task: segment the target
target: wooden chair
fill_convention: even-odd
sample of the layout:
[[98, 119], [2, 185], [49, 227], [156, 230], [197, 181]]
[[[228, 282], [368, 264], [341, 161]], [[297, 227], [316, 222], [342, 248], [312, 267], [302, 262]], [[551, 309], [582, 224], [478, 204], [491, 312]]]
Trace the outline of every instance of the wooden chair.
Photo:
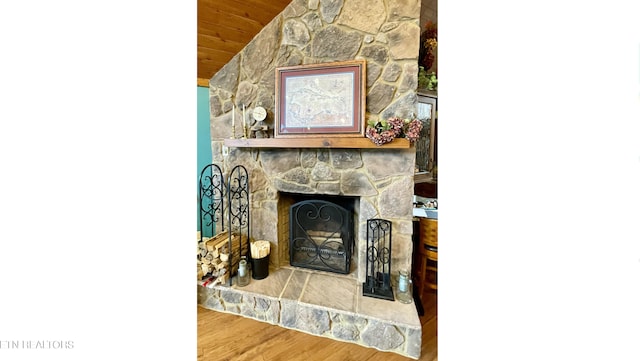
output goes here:
[[420, 242], [418, 244], [419, 269], [417, 271], [417, 275], [419, 282], [419, 290], [421, 294], [427, 289], [437, 290], [437, 268], [438, 254], [437, 250], [438, 244], [438, 223], [437, 219], [424, 218], [420, 218], [419, 223]]

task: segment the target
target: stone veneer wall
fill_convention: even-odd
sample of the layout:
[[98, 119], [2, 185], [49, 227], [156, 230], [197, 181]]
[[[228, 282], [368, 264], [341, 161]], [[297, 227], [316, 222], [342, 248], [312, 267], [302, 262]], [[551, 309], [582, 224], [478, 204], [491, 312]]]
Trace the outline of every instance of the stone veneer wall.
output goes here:
[[291, 300], [255, 294], [235, 289], [212, 289], [198, 286], [198, 303], [208, 309], [235, 314], [291, 329], [302, 331], [311, 334], [341, 341], [358, 344], [362, 346], [395, 353], [418, 360], [421, 352], [422, 332], [420, 325], [414, 326], [377, 319], [345, 311], [327, 308], [318, 307]]
[[[269, 240], [273, 246], [271, 261], [276, 267], [280, 265], [283, 252], [278, 251], [278, 236], [276, 226], [278, 222], [278, 192], [361, 196], [358, 219], [360, 234], [357, 243], [358, 258], [364, 261], [362, 244], [366, 234], [362, 221], [368, 218], [384, 218], [393, 221], [393, 271], [411, 266], [411, 255], [413, 175], [415, 160], [415, 148], [404, 150], [375, 149], [359, 150], [331, 149], [253, 149], [239, 148], [225, 149], [223, 140], [231, 137], [231, 111], [234, 103], [236, 108], [247, 107], [247, 117], [255, 106], [263, 106], [268, 112], [267, 122], [273, 127], [275, 94], [275, 68], [283, 66], [363, 59], [367, 61], [367, 86], [366, 103], [367, 119], [387, 118], [394, 115], [408, 117], [417, 113], [416, 96], [418, 65], [420, 0], [293, 0], [289, 6], [271, 22], [239, 53], [210, 80], [212, 160], [227, 172], [238, 163], [246, 166], [250, 174], [252, 238]], [[236, 111], [236, 134], [241, 135], [240, 122]], [[363, 279], [362, 266], [357, 277]]]

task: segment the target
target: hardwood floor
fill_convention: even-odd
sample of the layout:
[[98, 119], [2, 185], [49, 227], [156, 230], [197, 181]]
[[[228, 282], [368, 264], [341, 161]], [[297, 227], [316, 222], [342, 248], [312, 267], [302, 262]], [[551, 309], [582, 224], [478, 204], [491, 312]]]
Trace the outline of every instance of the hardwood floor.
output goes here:
[[[209, 310], [198, 306], [198, 361], [240, 361], [244, 360], [259, 361], [294, 361], [298, 360], [311, 361], [319, 360], [326, 361], [404, 361], [413, 359], [393, 353], [380, 351], [353, 344], [307, 334], [235, 315]], [[424, 315], [420, 317], [422, 327], [422, 338], [421, 361], [437, 361], [437, 294], [428, 290], [423, 296]]]

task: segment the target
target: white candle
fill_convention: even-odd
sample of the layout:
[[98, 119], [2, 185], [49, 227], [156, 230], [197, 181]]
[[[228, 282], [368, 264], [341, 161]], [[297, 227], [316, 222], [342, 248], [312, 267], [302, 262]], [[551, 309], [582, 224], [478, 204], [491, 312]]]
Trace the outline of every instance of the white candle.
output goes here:
[[246, 138], [246, 131], [245, 124], [244, 124], [246, 120], [245, 109], [245, 104], [243, 104], [243, 119], [241, 123], [243, 128], [243, 137]]

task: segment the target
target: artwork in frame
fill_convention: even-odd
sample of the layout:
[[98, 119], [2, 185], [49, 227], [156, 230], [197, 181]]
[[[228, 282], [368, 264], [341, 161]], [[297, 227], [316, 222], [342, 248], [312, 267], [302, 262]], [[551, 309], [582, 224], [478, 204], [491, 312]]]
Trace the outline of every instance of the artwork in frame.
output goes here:
[[282, 67], [276, 68], [275, 121], [275, 138], [322, 137], [326, 136], [337, 137], [364, 137], [365, 128], [366, 60], [354, 60], [350, 61]]
[[420, 171], [432, 172], [437, 160], [437, 155], [436, 151], [437, 147], [436, 138], [437, 114], [437, 95], [431, 92], [425, 93], [418, 92], [418, 102], [417, 107], [418, 113], [418, 117], [424, 124], [421, 133], [421, 137], [416, 143], [416, 165]]

